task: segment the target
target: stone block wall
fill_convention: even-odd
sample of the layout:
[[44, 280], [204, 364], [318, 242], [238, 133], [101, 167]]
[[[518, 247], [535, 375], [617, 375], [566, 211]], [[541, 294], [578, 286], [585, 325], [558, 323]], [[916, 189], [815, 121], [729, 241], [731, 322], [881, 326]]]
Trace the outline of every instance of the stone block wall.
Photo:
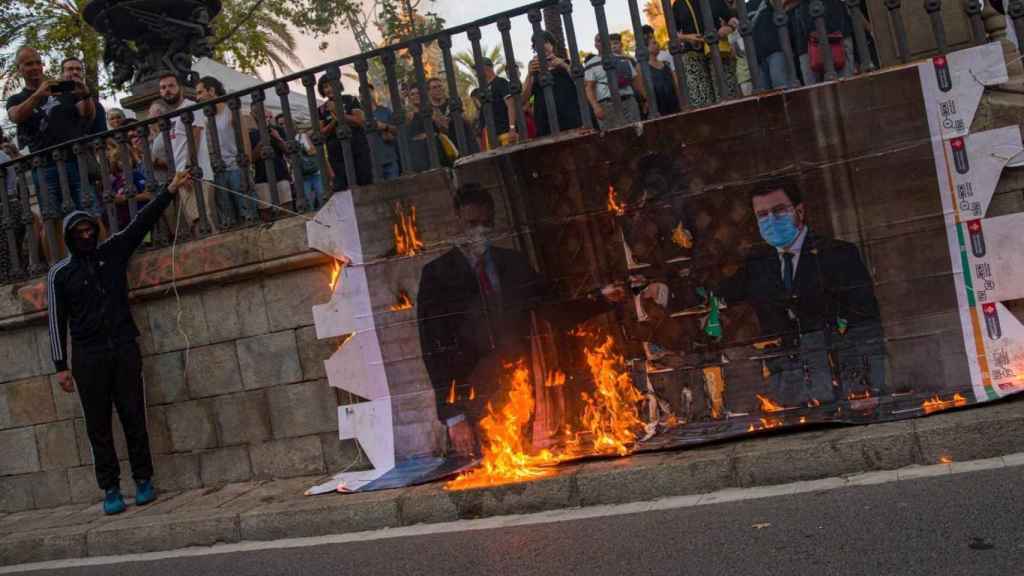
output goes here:
[[[176, 247], [175, 270], [177, 297], [171, 287], [170, 249], [154, 250], [138, 255], [130, 273], [133, 290], [133, 313], [140, 331], [150, 439], [158, 488], [170, 492], [240, 481], [327, 473], [349, 466], [360, 453], [354, 442], [338, 440], [336, 392], [325, 383], [323, 362], [340, 343], [315, 339], [311, 307], [329, 299], [330, 259], [306, 248], [304, 219], [294, 218], [270, 226], [238, 231]], [[64, 393], [57, 384], [50, 358], [42, 279], [4, 287], [0, 297], [0, 511], [7, 512], [100, 500], [78, 395]], [[122, 466], [122, 489], [129, 495], [134, 494], [125, 442], [115, 413], [115, 442]]]

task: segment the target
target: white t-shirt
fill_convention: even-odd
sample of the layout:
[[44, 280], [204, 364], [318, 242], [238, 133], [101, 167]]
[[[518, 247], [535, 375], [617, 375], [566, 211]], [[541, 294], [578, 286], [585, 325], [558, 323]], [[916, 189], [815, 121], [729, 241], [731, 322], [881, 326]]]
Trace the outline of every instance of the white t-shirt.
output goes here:
[[[188, 148], [186, 128], [179, 116], [172, 120], [171, 136], [173, 153], [175, 161], [175, 168], [172, 172], [183, 171], [188, 165]], [[193, 122], [193, 127], [197, 127], [201, 130], [197, 144], [197, 164], [203, 170], [203, 179], [212, 179], [213, 173], [210, 163], [208, 148], [205, 136], [201, 131], [204, 125], [202, 114], [200, 111], [198, 120]], [[197, 103], [188, 99], [183, 99], [177, 109], [192, 106]]]
[[[585, 66], [585, 81], [596, 83], [596, 94], [599, 101], [607, 100], [612, 96], [608, 84], [607, 75], [603, 67], [601, 56], [595, 55], [586, 61]], [[617, 56], [628, 64], [632, 77], [636, 77], [637, 73], [633, 60], [627, 57]], [[620, 96], [624, 97], [633, 95], [633, 89], [630, 84], [619, 89]]]

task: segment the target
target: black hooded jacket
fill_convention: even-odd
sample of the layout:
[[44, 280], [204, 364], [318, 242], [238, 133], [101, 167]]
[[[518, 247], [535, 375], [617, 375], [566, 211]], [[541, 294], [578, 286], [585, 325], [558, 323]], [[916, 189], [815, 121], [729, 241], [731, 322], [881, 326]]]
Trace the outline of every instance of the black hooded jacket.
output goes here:
[[123, 230], [104, 241], [90, 254], [77, 254], [70, 236], [71, 229], [80, 222], [87, 221], [99, 231], [95, 221], [87, 212], [75, 211], [65, 217], [63, 225], [65, 242], [70, 255], [51, 266], [47, 280], [47, 299], [49, 310], [49, 330], [53, 363], [58, 372], [68, 369], [67, 339], [68, 327], [77, 354], [84, 354], [104, 350], [113, 350], [136, 339], [139, 334], [129, 309], [127, 271], [129, 259], [170, 203], [173, 196], [164, 189], [139, 212], [136, 218]]

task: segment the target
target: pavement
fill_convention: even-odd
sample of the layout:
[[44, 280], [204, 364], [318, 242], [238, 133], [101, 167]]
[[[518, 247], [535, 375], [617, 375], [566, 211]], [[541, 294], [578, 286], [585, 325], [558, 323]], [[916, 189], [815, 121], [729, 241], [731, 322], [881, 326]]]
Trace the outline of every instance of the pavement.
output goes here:
[[[130, 506], [126, 513], [112, 517], [103, 516], [97, 503], [0, 515], [0, 566], [74, 558], [112, 556], [247, 542], [265, 542], [288, 538], [315, 537], [546, 511], [652, 501], [668, 498], [720, 494], [735, 490], [829, 479], [830, 485], [858, 485], [864, 473], [888, 470], [897, 480], [976, 467], [974, 461], [984, 459], [988, 467], [1005, 468], [1015, 478], [989, 487], [994, 496], [1003, 496], [1020, 484], [1024, 449], [1024, 399], [1013, 400], [894, 423], [803, 430], [793, 433], [777, 433], [693, 449], [563, 465], [556, 475], [532, 482], [446, 493], [440, 483], [373, 493], [304, 497], [303, 491], [323, 478], [308, 477], [266, 482], [232, 484], [162, 496], [155, 504], [145, 507]], [[937, 498], [935, 505], [956, 501], [961, 496], [954, 493]], [[888, 537], [898, 539], [903, 536], [893, 531]]]
[[920, 468], [904, 481], [893, 471], [861, 474], [855, 480], [831, 479], [668, 498], [653, 502], [600, 506], [416, 526], [335, 536], [225, 545], [212, 548], [57, 562], [6, 571], [35, 576], [146, 576], [153, 574], [188, 574], [306, 576], [346, 574], [474, 576], [484, 574], [617, 576], [624, 574], [790, 575], [794, 574], [987, 576], [1019, 574], [1024, 561], [1024, 536], [1020, 531], [1024, 502], [1012, 493], [1024, 473], [1023, 453], [1008, 466], [1005, 457], [971, 462], [961, 471], [944, 464]]

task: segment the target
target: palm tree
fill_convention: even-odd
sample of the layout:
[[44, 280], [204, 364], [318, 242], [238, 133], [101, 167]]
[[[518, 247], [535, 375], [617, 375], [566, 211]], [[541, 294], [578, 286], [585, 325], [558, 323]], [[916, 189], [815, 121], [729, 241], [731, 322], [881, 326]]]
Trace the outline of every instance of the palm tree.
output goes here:
[[[477, 111], [475, 105], [469, 95], [478, 85], [475, 60], [471, 52], [465, 51], [453, 55], [457, 85], [459, 89], [460, 97], [463, 101], [466, 117], [476, 117]], [[503, 49], [498, 46], [491, 48], [482, 45], [482, 54], [494, 63], [496, 75], [508, 77], [508, 67], [505, 61]], [[517, 62], [516, 66], [520, 74], [524, 68], [522, 63]]]

